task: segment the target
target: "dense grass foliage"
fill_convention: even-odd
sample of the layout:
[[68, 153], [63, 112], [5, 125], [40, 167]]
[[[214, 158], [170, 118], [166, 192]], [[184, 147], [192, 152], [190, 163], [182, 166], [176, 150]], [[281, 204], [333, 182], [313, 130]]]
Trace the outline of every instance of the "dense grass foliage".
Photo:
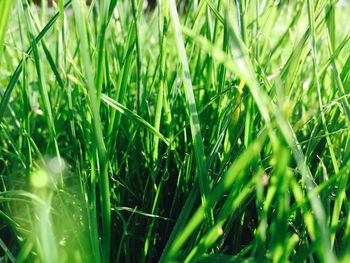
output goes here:
[[350, 110], [348, 96], [350, 89], [350, 27], [348, 21], [350, 5], [347, 1], [321, 0], [270, 1], [266, 0], [191, 0], [187, 1], [161, 0], [153, 11], [141, 0], [119, 1], [115, 0], [93, 1], [89, 7], [81, 0], [58, 0], [51, 8], [34, 6], [26, 0], [0, 0], [0, 252], [1, 262], [246, 262], [350, 262], [349, 174], [350, 170]]

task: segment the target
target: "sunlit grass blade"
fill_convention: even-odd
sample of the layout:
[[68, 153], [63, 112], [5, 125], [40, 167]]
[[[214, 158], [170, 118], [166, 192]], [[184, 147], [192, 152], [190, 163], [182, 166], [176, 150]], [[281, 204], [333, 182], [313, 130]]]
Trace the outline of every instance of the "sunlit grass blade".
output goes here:
[[108, 170], [108, 158], [102, 131], [102, 126], [100, 114], [99, 104], [97, 100], [97, 91], [94, 84], [94, 76], [89, 49], [87, 33], [85, 21], [85, 15], [81, 12], [85, 7], [81, 5], [78, 0], [73, 0], [73, 7], [75, 18], [77, 25], [77, 29], [81, 42], [81, 49], [80, 53], [86, 75], [86, 81], [89, 97], [89, 104], [92, 114], [93, 119], [92, 123], [93, 127], [94, 147], [96, 147], [100, 169], [99, 174], [99, 180], [101, 195], [102, 231], [102, 254], [103, 262], [109, 262], [110, 257], [111, 227], [111, 215], [110, 194]]
[[4, 41], [7, 28], [7, 24], [11, 13], [12, 8], [13, 0], [1, 0], [0, 3], [0, 61], [2, 60], [2, 56], [3, 48]]
[[211, 223], [213, 219], [211, 208], [206, 205], [206, 197], [210, 191], [210, 184], [206, 159], [201, 131], [200, 122], [197, 111], [196, 101], [194, 96], [192, 84], [190, 71], [189, 69], [187, 56], [181, 31], [181, 27], [179, 19], [178, 14], [174, 0], [169, 0], [170, 12], [173, 23], [175, 30], [177, 46], [181, 62], [182, 74], [189, 115], [192, 138], [198, 172], [198, 176], [201, 194], [202, 201], [203, 205], [207, 211], [206, 212], [207, 220]]

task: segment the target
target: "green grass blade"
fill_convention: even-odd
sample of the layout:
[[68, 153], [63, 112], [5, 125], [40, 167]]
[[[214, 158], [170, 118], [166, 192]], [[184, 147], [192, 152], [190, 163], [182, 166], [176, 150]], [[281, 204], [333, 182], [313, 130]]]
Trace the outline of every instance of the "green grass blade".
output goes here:
[[85, 21], [85, 15], [81, 12], [84, 8], [79, 2], [79, 0], [73, 0], [73, 7], [75, 18], [77, 25], [77, 29], [81, 42], [81, 48], [80, 53], [86, 75], [86, 81], [89, 97], [89, 104], [92, 114], [93, 120], [94, 142], [98, 154], [98, 158], [100, 169], [99, 181], [102, 198], [101, 202], [102, 224], [102, 262], [109, 262], [110, 258], [111, 226], [111, 215], [110, 194], [108, 170], [108, 158], [102, 131], [102, 126], [100, 114], [99, 104], [97, 100], [97, 91], [94, 84], [92, 64], [89, 50], [87, 32]]
[[179, 55], [181, 62], [182, 71], [182, 75], [184, 82], [185, 92], [189, 114], [192, 139], [195, 155], [197, 165], [199, 182], [201, 194], [202, 203], [204, 207], [209, 210], [206, 213], [207, 219], [210, 224], [213, 222], [213, 218], [211, 208], [206, 205], [206, 197], [210, 191], [210, 184], [208, 176], [208, 171], [204, 149], [204, 147], [201, 133], [200, 122], [197, 111], [196, 101], [194, 96], [190, 72], [184, 43], [181, 31], [181, 27], [179, 19], [178, 14], [174, 0], [169, 0], [170, 12], [173, 23], [175, 29], [176, 41]]
[[169, 139], [167, 138], [163, 135], [154, 127], [142, 118], [121, 104], [105, 95], [106, 94], [102, 94], [101, 98], [106, 104], [110, 106], [116, 110], [121, 114], [124, 115], [139, 124], [143, 126], [160, 139], [167, 145], [169, 145]]

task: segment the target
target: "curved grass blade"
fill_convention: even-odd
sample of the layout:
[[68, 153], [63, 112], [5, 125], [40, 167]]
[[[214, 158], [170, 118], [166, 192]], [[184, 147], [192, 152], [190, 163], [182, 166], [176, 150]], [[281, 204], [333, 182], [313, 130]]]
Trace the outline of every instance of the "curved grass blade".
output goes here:
[[154, 127], [153, 126], [138, 115], [127, 108], [118, 102], [112, 99], [106, 95], [102, 94], [101, 98], [106, 104], [110, 106], [116, 110], [121, 114], [126, 116], [127, 117], [143, 126], [160, 139], [168, 146], [170, 145], [169, 140], [168, 138], [167, 138], [163, 135]]

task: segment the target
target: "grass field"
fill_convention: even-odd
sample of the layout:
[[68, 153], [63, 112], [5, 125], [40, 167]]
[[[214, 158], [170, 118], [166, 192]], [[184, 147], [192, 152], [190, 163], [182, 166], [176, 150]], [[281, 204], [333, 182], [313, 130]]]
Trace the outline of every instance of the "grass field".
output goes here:
[[350, 2], [335, 0], [191, 0], [187, 1], [161, 0], [153, 11], [142, 0], [119, 1], [115, 0], [95, 1], [88, 7], [83, 0], [60, 0], [49, 9], [44, 1], [40, 8], [23, 0], [0, 0], [0, 262], [255, 262], [350, 262], [350, 208], [349, 204], [350, 144], [350, 109], [348, 95], [350, 91]]

